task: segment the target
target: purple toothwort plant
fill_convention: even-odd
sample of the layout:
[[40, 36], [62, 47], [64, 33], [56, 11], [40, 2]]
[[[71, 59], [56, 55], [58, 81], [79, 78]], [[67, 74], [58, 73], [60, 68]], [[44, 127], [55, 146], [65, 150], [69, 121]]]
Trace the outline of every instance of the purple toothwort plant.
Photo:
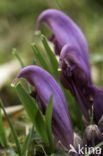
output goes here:
[[87, 120], [90, 120], [92, 109], [93, 108], [94, 115], [94, 119], [97, 123], [99, 121], [103, 114], [103, 106], [102, 102], [103, 96], [103, 90], [98, 88], [94, 86], [92, 81], [88, 54], [88, 45], [84, 35], [81, 31], [79, 27], [71, 20], [71, 18], [66, 15], [62, 12], [58, 10], [53, 9], [49, 9], [47, 10], [42, 12], [39, 17], [37, 21], [37, 28], [38, 30], [41, 24], [41, 23], [45, 23], [51, 30], [53, 34], [51, 38], [51, 40], [54, 44], [55, 46], [55, 50], [56, 54], [60, 55], [60, 67], [62, 71], [61, 72], [61, 80], [64, 86], [69, 89], [75, 97], [77, 101], [80, 106], [82, 112]]
[[76, 98], [84, 115], [88, 120], [89, 118], [88, 110], [90, 107], [90, 105], [86, 98], [83, 94], [83, 92], [87, 92], [85, 91], [85, 87], [87, 89], [90, 84], [91, 87], [91, 77], [88, 60], [88, 46], [85, 38], [83, 34], [79, 28], [70, 18], [60, 11], [52, 9], [44, 11], [40, 16], [39, 16], [37, 24], [38, 28], [41, 23], [41, 22], [45, 22], [51, 29], [53, 33], [53, 42], [54, 40], [57, 42], [54, 42], [55, 46], [55, 47], [59, 47], [59, 51], [55, 51], [60, 55], [60, 66], [62, 70], [61, 78], [62, 82], [65, 87], [70, 89], [73, 94]]
[[17, 79], [22, 78], [26, 79], [32, 86], [35, 90], [34, 92], [33, 90], [32, 96], [36, 99], [39, 106], [39, 107], [44, 114], [50, 98], [52, 95], [53, 101], [53, 109], [52, 126], [53, 130], [56, 140], [58, 141], [60, 140], [63, 145], [67, 148], [69, 148], [69, 144], [72, 144], [73, 142], [73, 132], [70, 119], [68, 112], [68, 108], [66, 100], [63, 93], [61, 89], [54, 79], [48, 72], [41, 68], [35, 65], [35, 66], [33, 65], [29, 66], [28, 66], [22, 69], [20, 73], [18, 74]]

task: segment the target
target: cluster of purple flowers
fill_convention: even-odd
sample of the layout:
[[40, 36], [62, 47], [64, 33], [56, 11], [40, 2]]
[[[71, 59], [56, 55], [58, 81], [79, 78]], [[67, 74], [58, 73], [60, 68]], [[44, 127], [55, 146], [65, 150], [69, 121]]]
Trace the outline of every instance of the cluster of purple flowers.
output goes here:
[[[55, 48], [55, 52], [59, 57], [59, 61], [58, 65], [61, 70], [60, 79], [64, 87], [70, 90], [72, 94], [75, 98], [84, 117], [88, 122], [90, 121], [92, 112], [93, 112], [93, 119], [94, 123], [98, 126], [98, 124], [103, 117], [103, 90], [99, 88], [94, 85], [91, 77], [91, 73], [89, 61], [88, 50], [88, 45], [86, 40], [83, 34], [77, 25], [66, 15], [62, 12], [58, 10], [53, 9], [49, 9], [41, 13], [37, 21], [37, 29], [39, 29], [42, 22], [44, 22], [51, 30], [53, 34], [50, 40], [54, 43]], [[61, 140], [59, 141], [68, 149], [70, 144], [73, 144], [74, 140], [74, 135], [68, 109], [67, 103], [64, 95], [61, 89], [57, 83], [51, 75], [46, 71], [40, 67], [35, 65], [31, 65], [22, 69], [20, 73], [18, 74], [17, 79], [22, 77], [28, 81], [35, 89], [34, 97], [37, 101], [40, 109], [44, 114], [47, 107], [49, 100], [52, 95], [53, 99], [53, 110], [52, 127], [54, 135], [57, 141]], [[102, 135], [102, 127], [99, 127], [100, 132]], [[103, 141], [103, 137], [102, 138]]]

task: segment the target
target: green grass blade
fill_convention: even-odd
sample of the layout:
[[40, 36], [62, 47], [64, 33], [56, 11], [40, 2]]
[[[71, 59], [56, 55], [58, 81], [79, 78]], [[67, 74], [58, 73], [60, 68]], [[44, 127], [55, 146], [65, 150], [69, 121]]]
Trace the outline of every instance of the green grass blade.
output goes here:
[[20, 100], [24, 107], [30, 118], [33, 123], [35, 122], [35, 117], [38, 109], [36, 103], [34, 99], [29, 95], [28, 94], [19, 82], [15, 87], [16, 89], [17, 94]]
[[39, 110], [36, 115], [36, 128], [41, 136], [43, 140], [46, 144], [47, 146], [48, 144], [48, 137], [46, 129], [46, 125], [45, 120], [43, 115]]
[[25, 67], [25, 66], [23, 62], [20, 57], [16, 51], [15, 47], [12, 52], [12, 54], [16, 57], [19, 62], [21, 66], [21, 67]]
[[34, 53], [34, 55], [36, 58], [36, 59], [44, 69], [50, 72], [51, 72], [51, 71], [50, 67], [49, 67], [47, 62], [45, 58], [44, 60], [44, 58], [39, 50], [35, 44], [32, 44], [32, 48]]
[[26, 156], [29, 150], [30, 143], [32, 142], [32, 137], [34, 130], [34, 126], [33, 126], [26, 138], [22, 147], [22, 152], [21, 150], [22, 156]]
[[47, 39], [43, 34], [42, 37], [42, 41], [46, 51], [47, 51], [48, 56], [50, 60], [52, 67], [54, 67], [56, 70], [58, 67], [58, 62], [55, 56], [55, 55], [51, 49], [48, 43]]
[[[75, 125], [81, 129], [82, 131], [84, 127], [84, 126], [81, 115], [81, 113], [78, 107], [76, 107], [76, 102], [74, 98], [70, 92], [70, 91], [62, 87], [62, 90], [65, 95], [67, 102], [68, 102], [69, 110], [74, 126]], [[78, 122], [79, 121], [81, 122]]]
[[48, 141], [48, 140], [46, 132], [45, 123], [44, 119], [40, 111], [39, 110], [39, 109], [36, 104], [35, 100], [29, 95], [28, 94], [24, 89], [20, 83], [19, 82], [16, 86], [16, 90], [19, 98], [20, 98], [21, 102], [24, 106], [24, 107], [27, 112], [33, 123], [34, 125], [35, 123], [36, 128], [43, 140], [47, 145]]
[[49, 143], [52, 151], [54, 148], [54, 144], [53, 146], [54, 141], [53, 143], [52, 129], [52, 118], [53, 108], [52, 101], [52, 97], [51, 97], [49, 102], [48, 105], [46, 112], [45, 118], [46, 120], [46, 126], [49, 140]]
[[18, 137], [16, 133], [15, 128], [14, 128], [12, 123], [7, 114], [3, 105], [3, 103], [0, 99], [0, 105], [3, 111], [8, 122], [11, 129], [12, 134], [14, 138], [16, 145], [19, 156], [23, 156], [21, 154], [21, 147], [19, 142]]
[[50, 61], [53, 71], [55, 77], [57, 76], [58, 70], [57, 72], [58, 67], [58, 63], [55, 55], [52, 51], [48, 43], [47, 39], [43, 34], [42, 36], [42, 42], [46, 51], [48, 55], [48, 57]]
[[[7, 147], [7, 140], [4, 127], [3, 124], [2, 116], [1, 112], [1, 108], [0, 110], [0, 142], [3, 147]], [[1, 103], [1, 102], [0, 101], [0, 103]]]

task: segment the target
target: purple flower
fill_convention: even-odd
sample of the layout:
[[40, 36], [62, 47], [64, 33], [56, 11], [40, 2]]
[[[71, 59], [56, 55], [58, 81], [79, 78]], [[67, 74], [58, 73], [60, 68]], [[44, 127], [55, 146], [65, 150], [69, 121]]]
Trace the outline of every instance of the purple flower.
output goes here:
[[70, 89], [72, 93], [75, 97], [80, 107], [82, 112], [87, 120], [89, 120], [90, 116], [89, 115], [89, 111], [92, 107], [92, 93], [93, 89], [92, 88], [92, 83], [91, 79], [90, 72], [86, 63], [83, 59], [81, 55], [81, 53], [80, 49], [71, 44], [72, 45], [66, 44], [61, 51], [60, 56], [60, 68], [62, 69], [61, 76], [61, 80], [63, 84], [66, 88]]
[[88, 58], [88, 46], [85, 38], [83, 34], [77, 25], [66, 15], [60, 11], [52, 9], [50, 9], [41, 13], [41, 14], [38, 19], [37, 26], [38, 29], [39, 27], [39, 25], [43, 22], [45, 22], [51, 29], [53, 33], [52, 40], [56, 48], [55, 47], [56, 53], [58, 53], [60, 56], [60, 67], [62, 70], [61, 76], [61, 80], [63, 84], [66, 88], [70, 89], [72, 93], [76, 98], [76, 99], [80, 106], [81, 110], [86, 118], [89, 119], [89, 115], [88, 111], [91, 107], [91, 101], [87, 97], [89, 94], [92, 83], [91, 79], [90, 68]]
[[35, 91], [35, 95], [33, 94], [38, 103], [39, 107], [44, 114], [47, 107], [49, 100], [52, 95], [53, 98], [53, 111], [52, 126], [54, 134], [58, 142], [60, 140], [65, 147], [69, 148], [69, 144], [72, 144], [73, 142], [73, 132], [70, 119], [68, 112], [68, 109], [66, 100], [63, 93], [61, 89], [54, 79], [48, 72], [41, 68], [37, 66], [31, 65], [32, 66], [28, 66], [22, 69], [20, 73], [18, 74], [17, 79], [19, 78], [23, 78], [25, 79], [34, 87]]
[[71, 43], [81, 49], [81, 54], [85, 60], [86, 59], [88, 58], [88, 46], [85, 38], [83, 34], [77, 25], [73, 22], [71, 18], [66, 15], [61, 11], [53, 9], [49, 9], [47, 10], [42, 12], [39, 17], [37, 21], [37, 28], [38, 30], [42, 22], [46, 23], [50, 28], [52, 30], [53, 34], [51, 38], [51, 42], [52, 40], [56, 48], [56, 51], [54, 51], [58, 54], [60, 54], [60, 52], [63, 46], [68, 43], [71, 44]]
[[58, 10], [53, 9], [49, 9], [47, 10], [42, 12], [39, 17], [37, 23], [37, 30], [43, 22], [47, 24], [52, 31], [53, 35], [52, 34], [51, 41], [54, 43], [55, 47], [55, 52], [60, 55], [60, 68], [62, 69], [61, 76], [61, 80], [63, 84], [66, 88], [70, 89], [72, 93], [75, 97], [80, 107], [82, 112], [87, 120], [89, 120], [91, 115], [92, 107], [93, 105], [94, 111], [94, 117], [95, 121], [99, 120], [103, 114], [103, 107], [102, 103], [103, 95], [103, 91], [95, 87], [92, 82], [89, 62], [88, 51], [88, 45], [84, 35], [83, 34], [77, 25], [66, 15], [62, 12]]

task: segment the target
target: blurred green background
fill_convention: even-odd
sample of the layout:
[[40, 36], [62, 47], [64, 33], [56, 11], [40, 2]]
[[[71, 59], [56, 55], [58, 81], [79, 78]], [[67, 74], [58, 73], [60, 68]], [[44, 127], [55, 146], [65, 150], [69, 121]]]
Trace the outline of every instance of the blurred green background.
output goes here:
[[36, 0], [1, 0], [0, 3], [0, 95], [4, 101], [5, 105], [11, 105], [16, 104], [19, 102], [18, 101], [15, 94], [13, 89], [9, 86], [15, 76], [15, 74], [20, 67], [19, 63], [11, 53], [13, 48], [16, 48], [18, 53], [25, 63], [25, 59], [27, 64], [31, 64], [32, 56], [32, 49], [30, 45], [35, 39], [34, 33], [35, 23], [38, 16], [43, 10], [50, 8], [56, 8], [61, 10], [68, 14], [73, 20], [77, 23], [84, 33], [87, 39], [89, 47], [90, 55], [90, 62], [92, 66], [92, 74], [94, 82], [102, 87], [103, 87], [103, 51], [103, 1], [101, 0], [71, 0]]

